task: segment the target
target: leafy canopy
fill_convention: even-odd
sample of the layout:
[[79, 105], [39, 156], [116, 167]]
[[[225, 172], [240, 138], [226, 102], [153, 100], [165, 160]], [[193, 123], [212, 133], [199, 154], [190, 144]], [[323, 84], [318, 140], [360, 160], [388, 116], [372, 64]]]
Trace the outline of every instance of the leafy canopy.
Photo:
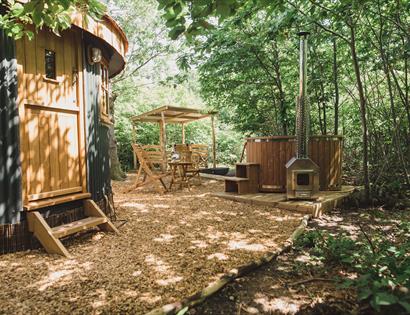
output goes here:
[[34, 25], [36, 31], [46, 26], [58, 35], [60, 30], [68, 29], [71, 25], [71, 14], [77, 11], [96, 19], [100, 18], [105, 13], [106, 9], [104, 4], [97, 0], [32, 0], [27, 2], [12, 0], [8, 0], [3, 2], [0, 8], [2, 14], [0, 17], [0, 28], [4, 29], [7, 35], [15, 39], [19, 39], [25, 35], [31, 39], [34, 35], [33, 31], [26, 28], [26, 25]]
[[227, 1], [201, 0], [191, 1], [183, 0], [158, 0], [159, 4], [158, 10], [164, 10], [163, 16], [166, 20], [166, 24], [170, 29], [169, 35], [173, 40], [184, 33], [188, 36], [194, 36], [200, 34], [203, 30], [213, 28], [215, 25], [208, 21], [210, 16], [216, 16], [221, 21], [235, 13], [240, 6], [249, 1], [225, 0]]

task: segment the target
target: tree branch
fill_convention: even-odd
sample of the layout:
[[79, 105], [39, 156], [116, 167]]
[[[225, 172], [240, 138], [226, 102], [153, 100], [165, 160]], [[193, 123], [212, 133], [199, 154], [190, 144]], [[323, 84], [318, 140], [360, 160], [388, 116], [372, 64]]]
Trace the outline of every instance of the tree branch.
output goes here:
[[138, 66], [129, 73], [125, 75], [120, 77], [120, 78], [113, 80], [112, 83], [117, 83], [124, 80], [125, 79], [131, 76], [132, 76], [144, 66], [150, 62], [152, 60], [161, 55], [163, 55], [160, 53], [156, 53], [152, 55], [146, 60], [142, 63], [138, 65]]
[[[313, 19], [298, 7], [297, 5], [290, 1], [285, 1], [289, 4], [294, 8], [300, 13], [304, 16], [308, 18], [316, 25], [325, 31], [337, 37], [338, 37], [349, 44], [350, 44], [351, 41], [346, 37], [341, 34], [338, 33], [320, 23], [314, 19]], [[313, 3], [313, 5], [316, 5], [316, 3]]]

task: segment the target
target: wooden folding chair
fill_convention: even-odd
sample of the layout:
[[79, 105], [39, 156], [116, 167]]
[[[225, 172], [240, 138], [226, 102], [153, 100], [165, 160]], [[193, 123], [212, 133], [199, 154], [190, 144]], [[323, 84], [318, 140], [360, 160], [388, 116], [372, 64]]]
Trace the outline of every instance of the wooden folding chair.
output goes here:
[[198, 163], [198, 167], [201, 167], [208, 168], [208, 159], [209, 155], [208, 150], [208, 145], [204, 144], [191, 144], [190, 147], [193, 154], [194, 155], [198, 155], [199, 160]]
[[192, 152], [191, 147], [191, 145], [183, 144], [176, 144], [175, 146], [175, 150], [177, 151], [180, 156], [181, 161], [185, 162], [189, 162], [193, 164], [187, 168], [186, 171], [186, 175], [188, 178], [192, 178], [197, 177], [201, 184], [201, 180], [199, 171], [199, 164], [200, 166], [201, 159], [200, 155], [197, 153]]
[[[157, 160], [149, 161], [149, 155], [144, 150], [142, 146], [137, 144], [132, 144], [133, 151], [136, 155], [140, 165], [138, 170], [136, 182], [135, 186], [128, 191], [136, 189], [145, 185], [149, 183], [154, 182], [158, 184], [161, 183], [163, 188], [167, 193], [168, 189], [163, 180], [163, 178], [169, 175], [167, 172], [161, 169], [161, 173], [154, 173], [154, 169], [153, 165], [158, 162]], [[160, 185], [157, 185], [161, 194], [163, 192]], [[140, 178], [144, 171], [144, 176], [142, 180]]]
[[192, 166], [189, 167], [186, 172], [188, 177], [194, 178], [194, 177], [198, 178], [200, 185], [201, 183], [200, 170], [201, 158], [199, 154], [194, 152], [191, 152], [191, 158]]
[[162, 172], [165, 173], [167, 169], [167, 160], [164, 160], [164, 154], [160, 145], [141, 145], [142, 151], [143, 149], [144, 158], [147, 163], [151, 169], [152, 171], [156, 168], [161, 168]]
[[179, 159], [184, 162], [191, 162], [191, 157], [192, 153], [188, 144], [175, 144], [174, 147], [175, 150], [178, 154], [180, 158]]

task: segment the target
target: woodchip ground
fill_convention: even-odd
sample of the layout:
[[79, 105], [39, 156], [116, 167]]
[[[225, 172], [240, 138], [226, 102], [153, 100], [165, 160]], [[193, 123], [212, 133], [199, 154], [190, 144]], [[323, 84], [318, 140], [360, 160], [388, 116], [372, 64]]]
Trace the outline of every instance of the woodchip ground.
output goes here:
[[143, 189], [127, 193], [135, 178], [132, 174], [125, 182], [113, 182], [118, 219], [127, 220], [120, 228], [120, 235], [115, 235], [96, 232], [83, 234], [67, 241], [68, 249], [74, 258], [68, 259], [46, 254], [42, 249], [0, 256], [0, 314], [53, 314], [128, 313], [141, 314], [161, 305], [177, 301], [203, 288], [222, 274], [235, 267], [251, 261], [276, 248], [287, 239], [300, 222], [301, 214], [289, 212], [269, 207], [250, 205], [212, 197], [210, 193], [223, 190], [223, 183], [204, 179], [201, 186], [194, 186], [190, 189], [177, 190], [161, 195], [152, 187], [148, 186]]

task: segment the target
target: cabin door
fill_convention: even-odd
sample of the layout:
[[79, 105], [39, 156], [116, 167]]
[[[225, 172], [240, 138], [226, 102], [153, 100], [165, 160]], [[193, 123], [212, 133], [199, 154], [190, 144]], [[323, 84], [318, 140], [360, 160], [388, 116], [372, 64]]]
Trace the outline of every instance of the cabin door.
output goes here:
[[40, 31], [33, 40], [24, 39], [17, 42], [17, 51], [19, 63], [19, 77], [20, 113], [22, 133], [22, 166], [26, 176], [23, 185], [23, 195], [25, 203], [38, 200], [82, 192], [86, 191], [85, 175], [83, 121], [81, 71], [82, 67], [81, 58], [81, 43], [74, 31], [66, 31], [59, 37], [47, 31]]

